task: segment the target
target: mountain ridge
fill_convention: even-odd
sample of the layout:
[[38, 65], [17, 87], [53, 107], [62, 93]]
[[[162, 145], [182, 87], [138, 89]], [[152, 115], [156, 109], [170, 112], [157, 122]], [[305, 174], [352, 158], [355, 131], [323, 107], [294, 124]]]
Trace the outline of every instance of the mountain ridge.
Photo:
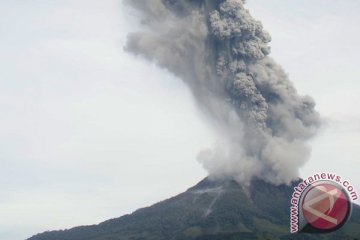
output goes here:
[[295, 182], [290, 186], [282, 184], [277, 186], [260, 180], [253, 180], [249, 186], [242, 185], [231, 179], [215, 179], [206, 178], [184, 192], [165, 200], [159, 202], [149, 207], [142, 208], [121, 217], [108, 220], [97, 225], [83, 226], [77, 227], [67, 230], [53, 231], [35, 235], [27, 240], [131, 240], [203, 240], [272, 239], [356, 239], [360, 234], [360, 207], [354, 204], [352, 219], [341, 229], [333, 233], [320, 235], [311, 234], [289, 234], [289, 218], [290, 200], [293, 188], [299, 182]]

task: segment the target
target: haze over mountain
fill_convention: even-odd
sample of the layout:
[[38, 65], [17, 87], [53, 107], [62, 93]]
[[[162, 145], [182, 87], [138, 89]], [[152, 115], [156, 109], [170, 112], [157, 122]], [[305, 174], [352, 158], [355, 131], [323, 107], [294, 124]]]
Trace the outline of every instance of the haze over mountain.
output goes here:
[[46, 232], [32, 237], [27, 240], [141, 240], [230, 240], [263, 239], [312, 239], [316, 240], [321, 239], [345, 240], [356, 239], [360, 234], [360, 207], [355, 204], [351, 218], [342, 229], [330, 234], [301, 234], [291, 235], [289, 231], [289, 219], [290, 197], [296, 182], [292, 186], [282, 185], [277, 186], [260, 180], [253, 180], [250, 186], [244, 186], [231, 179], [223, 179], [213, 180], [206, 178], [183, 193], [149, 207], [140, 209], [131, 214], [106, 221], [97, 225], [77, 227], [69, 230]]
[[[182, 192], [206, 175], [194, 158], [198, 151], [212, 145], [214, 139], [203, 127], [202, 120], [193, 109], [194, 105], [185, 85], [166, 71], [156, 68], [154, 64], [131, 57], [121, 50], [127, 34], [139, 28], [127, 15], [128, 11], [117, 0], [37, 1], [15, 1], [2, 4], [1, 41], [2, 56], [1, 87], [2, 98], [1, 111], [4, 115], [1, 119], [2, 165], [0, 239], [21, 240], [43, 231], [97, 223], [129, 213], [140, 207], [146, 206]], [[360, 54], [359, 1], [323, 0], [312, 1], [282, 0], [248, 0], [246, 6], [254, 17], [261, 20], [272, 36], [271, 56], [282, 65], [301, 94], [309, 94], [316, 99], [317, 109], [329, 122], [312, 143], [312, 159], [301, 171], [303, 178], [317, 171], [334, 171], [349, 179], [356, 188], [360, 185], [360, 176], [354, 166], [358, 165], [360, 157], [360, 109], [353, 106], [360, 101], [360, 70], [357, 59]]]
[[245, 1], [241, 0], [198, 1], [190, 0], [130, 0], [126, 2], [137, 10], [145, 29], [130, 34], [125, 49], [129, 52], [143, 57], [166, 69], [184, 81], [191, 91], [199, 106], [207, 115], [208, 119], [219, 131], [220, 144], [212, 149], [200, 152], [199, 159], [214, 180], [207, 178], [185, 192], [169, 199], [120, 218], [109, 220], [98, 225], [78, 227], [70, 230], [49, 232], [32, 237], [28, 240], [96, 240], [109, 239], [160, 240], [171, 239], [178, 240], [195, 239], [199, 240], [226, 239], [352, 239], [360, 235], [359, 206], [354, 206], [353, 217], [346, 227], [335, 233], [324, 235], [289, 235], [289, 211], [290, 197], [293, 190], [290, 184], [299, 177], [299, 169], [310, 156], [310, 149], [307, 142], [315, 133], [320, 124], [320, 118], [315, 109], [315, 102], [308, 96], [299, 95], [296, 89], [280, 66], [268, 56], [270, 52], [268, 44], [272, 38], [263, 28], [261, 23], [253, 18], [244, 6]]

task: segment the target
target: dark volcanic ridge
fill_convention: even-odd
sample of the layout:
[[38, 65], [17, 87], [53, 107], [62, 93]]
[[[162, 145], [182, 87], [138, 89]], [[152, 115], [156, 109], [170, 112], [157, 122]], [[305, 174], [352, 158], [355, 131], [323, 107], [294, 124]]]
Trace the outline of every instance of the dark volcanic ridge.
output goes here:
[[277, 186], [260, 180], [253, 180], [250, 186], [242, 186], [235, 181], [227, 179], [215, 180], [205, 178], [195, 186], [176, 196], [145, 208], [140, 209], [131, 214], [106, 221], [97, 225], [76, 227], [68, 230], [46, 232], [32, 237], [27, 240], [134, 240], [186, 240], [191, 239], [200, 240], [275, 239], [356, 239], [360, 234], [360, 209], [359, 205], [354, 205], [352, 216], [348, 223], [343, 228], [336, 232], [322, 235], [311, 235], [305, 234], [289, 235], [289, 218], [290, 198], [297, 181], [292, 186], [282, 185]]

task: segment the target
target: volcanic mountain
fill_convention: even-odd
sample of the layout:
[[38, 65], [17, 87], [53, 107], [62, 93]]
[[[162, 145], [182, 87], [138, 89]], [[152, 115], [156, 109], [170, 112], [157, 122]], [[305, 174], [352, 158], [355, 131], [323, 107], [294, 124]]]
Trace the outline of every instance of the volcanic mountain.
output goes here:
[[360, 209], [359, 205], [354, 205], [352, 215], [350, 219], [343, 228], [333, 233], [327, 234], [302, 234], [290, 235], [289, 230], [289, 219], [290, 197], [296, 182], [292, 186], [282, 185], [277, 186], [260, 180], [255, 180], [248, 186], [241, 185], [235, 181], [227, 179], [219, 180], [213, 180], [205, 178], [195, 186], [176, 196], [148, 207], [140, 209], [131, 214], [106, 221], [97, 225], [76, 227], [68, 230], [46, 232], [32, 237], [27, 240], [171, 240], [231, 240], [262, 239], [266, 240], [281, 239], [332, 239], [336, 240], [355, 239], [360, 236]]

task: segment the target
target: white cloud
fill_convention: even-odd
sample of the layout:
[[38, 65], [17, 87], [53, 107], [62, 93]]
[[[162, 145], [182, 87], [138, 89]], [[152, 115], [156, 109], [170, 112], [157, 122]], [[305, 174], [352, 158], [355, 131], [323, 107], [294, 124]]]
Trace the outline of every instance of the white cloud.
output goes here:
[[121, 215], [171, 196], [184, 190], [203, 177], [205, 173], [195, 159], [198, 151], [212, 142], [212, 135], [196, 109], [187, 88], [177, 79], [149, 64], [125, 54], [121, 49], [127, 30], [118, 1], [99, 1], [90, 1], [34, 2], [15, 1], [0, 10], [3, 20], [0, 32], [3, 37], [0, 41], [2, 71], [0, 75], [0, 110], [2, 114], [0, 121], [0, 136], [1, 188], [0, 211], [2, 215], [0, 222], [0, 238], [16, 240], [25, 238], [42, 231], [98, 222]]

